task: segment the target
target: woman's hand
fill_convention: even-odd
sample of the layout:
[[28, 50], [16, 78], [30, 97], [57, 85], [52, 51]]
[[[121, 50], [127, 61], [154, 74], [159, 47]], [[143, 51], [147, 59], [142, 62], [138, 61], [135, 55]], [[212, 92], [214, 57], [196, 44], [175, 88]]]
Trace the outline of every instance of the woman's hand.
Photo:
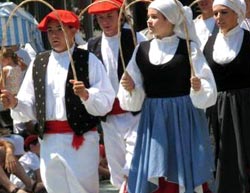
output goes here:
[[129, 92], [131, 92], [135, 87], [134, 81], [133, 80], [131, 76], [125, 71], [122, 77], [120, 82], [121, 84], [124, 88], [126, 90]]
[[196, 77], [197, 76], [193, 76], [190, 78], [191, 86], [192, 87], [194, 91], [199, 91], [201, 88], [201, 82], [200, 78]]

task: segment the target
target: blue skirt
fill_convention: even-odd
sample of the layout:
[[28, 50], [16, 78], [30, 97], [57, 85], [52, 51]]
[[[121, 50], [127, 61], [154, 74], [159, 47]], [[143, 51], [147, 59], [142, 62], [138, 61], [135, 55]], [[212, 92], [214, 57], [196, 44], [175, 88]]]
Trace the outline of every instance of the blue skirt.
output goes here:
[[185, 193], [193, 193], [195, 188], [196, 187], [212, 179], [214, 168], [213, 157], [208, 130], [207, 121], [205, 115], [204, 110], [195, 108], [193, 105], [189, 96], [180, 96], [182, 97], [164, 98], [146, 98], [143, 104], [141, 118], [138, 130], [138, 135], [128, 181], [128, 189], [130, 193], [151, 193], [158, 189], [157, 183], [152, 183], [158, 180], [159, 177], [165, 177], [166, 180], [177, 184], [181, 187], [185, 189]]

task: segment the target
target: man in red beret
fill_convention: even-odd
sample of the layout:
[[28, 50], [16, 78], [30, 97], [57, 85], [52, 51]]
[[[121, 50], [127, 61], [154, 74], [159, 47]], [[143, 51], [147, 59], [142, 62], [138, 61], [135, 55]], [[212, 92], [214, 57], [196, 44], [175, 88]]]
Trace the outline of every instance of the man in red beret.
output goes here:
[[[88, 42], [88, 49], [92, 52], [103, 62], [109, 78], [116, 93], [118, 92], [119, 82], [123, 73], [123, 69], [120, 54], [119, 47], [120, 37], [121, 39], [121, 45], [125, 63], [127, 65], [133, 53], [135, 47], [130, 26], [126, 22], [122, 23], [121, 37], [118, 36], [119, 11], [123, 4], [123, 0], [117, 0], [105, 1], [97, 0], [88, 8], [88, 13], [95, 15], [98, 23], [103, 32], [102, 32], [101, 36], [92, 38]], [[107, 115], [105, 120], [101, 122], [104, 134], [104, 141], [106, 150], [106, 154], [111, 175], [111, 183], [120, 189], [128, 174], [129, 168], [133, 153], [137, 134], [137, 130], [140, 114], [123, 111], [120, 106], [117, 98], [116, 98], [111, 112]], [[145, 41], [145, 37], [137, 33], [137, 42]]]
[[[38, 120], [34, 130], [39, 135], [41, 148], [40, 152], [41, 162], [40, 170], [42, 179], [48, 193], [99, 193], [98, 171], [99, 157], [98, 143], [99, 137], [96, 127], [99, 121], [98, 116], [102, 116], [111, 110], [115, 95], [102, 63], [98, 60], [96, 56], [77, 46], [74, 41], [74, 37], [79, 27], [79, 22], [78, 18], [74, 13], [64, 10], [55, 10], [45, 16], [38, 26], [41, 31], [47, 32], [48, 40], [53, 50], [40, 53], [30, 65], [18, 94], [16, 97], [12, 95], [6, 90], [2, 90], [1, 99], [5, 108], [10, 108], [13, 119], [20, 122], [27, 122], [31, 120]], [[71, 59], [74, 61], [75, 73], [70, 64]], [[76, 74], [77, 80], [73, 75]]]

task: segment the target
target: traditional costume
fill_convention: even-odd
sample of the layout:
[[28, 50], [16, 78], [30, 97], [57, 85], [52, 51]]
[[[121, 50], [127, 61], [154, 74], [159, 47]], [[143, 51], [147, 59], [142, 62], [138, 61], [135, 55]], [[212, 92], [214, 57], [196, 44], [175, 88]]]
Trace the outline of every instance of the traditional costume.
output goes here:
[[216, 192], [221, 193], [246, 193], [250, 191], [250, 174], [249, 170], [250, 162], [250, 141], [249, 143], [250, 132], [249, 128], [250, 122], [249, 115], [250, 117], [250, 64], [249, 60], [250, 40], [250, 36], [249, 32], [240, 28], [239, 24], [241, 24], [245, 14], [246, 8], [243, 1], [215, 0], [212, 6], [222, 5], [232, 9], [238, 16], [238, 25], [225, 34], [220, 31], [216, 36], [211, 36], [208, 41], [204, 49], [204, 53], [214, 75], [218, 91], [218, 95], [217, 102], [214, 106], [210, 107], [207, 111], [210, 126], [213, 130], [215, 141], [215, 154], [217, 168], [216, 171], [216, 182], [217, 188]]
[[[106, 154], [111, 175], [111, 180], [112, 184], [119, 188], [120, 188], [125, 179], [124, 176], [127, 176], [134, 149], [134, 145], [136, 140], [138, 124], [140, 116], [140, 113], [132, 113], [121, 109], [119, 103], [118, 99], [116, 99], [113, 105], [112, 111], [109, 113], [101, 123], [104, 134], [104, 139]], [[101, 36], [92, 38], [88, 42], [88, 50], [92, 52], [102, 61], [112, 85], [116, 93], [118, 93], [119, 81], [123, 73], [123, 68], [119, 48], [119, 44], [120, 38], [117, 34], [111, 37], [106, 36], [103, 31]], [[131, 29], [123, 26], [121, 32], [121, 45], [125, 63], [127, 65], [132, 55], [135, 46], [133, 40]], [[122, 5], [123, 0], [113, 0], [114, 4], [109, 2], [96, 3], [88, 9], [88, 14], [93, 14], [108, 13], [112, 11], [118, 11]], [[146, 39], [137, 33], [137, 41], [140, 42]]]
[[[73, 45], [70, 50], [59, 53], [53, 50], [39, 54], [29, 67], [22, 85], [17, 96], [18, 100], [18, 104], [12, 111], [12, 118], [21, 122], [26, 122], [30, 120], [37, 120], [36, 130], [39, 134], [41, 147], [40, 151], [41, 161], [41, 176], [48, 193], [99, 193], [98, 171], [99, 159], [99, 136], [96, 130], [96, 126], [98, 122], [97, 116], [102, 116], [109, 112], [112, 107], [115, 95], [104, 68], [100, 61], [92, 54], [85, 50], [78, 48], [77, 45]], [[64, 10], [55, 10], [49, 14], [39, 23], [38, 28], [43, 31], [47, 31], [47, 23], [52, 20], [61, 20], [62, 24], [79, 29], [79, 21], [77, 16], [71, 12]], [[86, 101], [82, 100], [73, 92], [72, 85], [68, 80], [73, 79], [73, 72], [70, 63], [69, 51], [72, 55], [78, 80], [83, 81], [89, 93], [89, 97]]]
[[[216, 87], [212, 73], [196, 42], [195, 32], [193, 33], [192, 19], [189, 10], [185, 10], [180, 2], [176, 4], [175, 0], [161, 1], [163, 0], [155, 0], [149, 6], [149, 8], [155, 9], [161, 13], [174, 25], [174, 35], [168, 36], [161, 39], [155, 38], [150, 41], [142, 42], [135, 50], [132, 58], [127, 68], [127, 72], [132, 78], [135, 84], [135, 89], [130, 93], [121, 86], [119, 88], [118, 97], [123, 109], [134, 111], [141, 110], [141, 117], [139, 125], [136, 144], [128, 179], [128, 191], [131, 193], [150, 193], [154, 192], [161, 193], [199, 193], [210, 192], [206, 183], [213, 178], [213, 159], [208, 132], [207, 123], [203, 108], [209, 107], [215, 103], [217, 94]], [[190, 36], [191, 53], [195, 75], [201, 79], [201, 89], [195, 92], [190, 86], [190, 77], [191, 71], [190, 66], [189, 55], [186, 43], [183, 27], [184, 18], [181, 12], [185, 14]]]
[[212, 34], [216, 34], [218, 32], [218, 28], [215, 24], [215, 21], [213, 17], [208, 18], [204, 20], [205, 19], [202, 19], [200, 15], [196, 18], [194, 19], [194, 23], [197, 35], [201, 43], [200, 48], [202, 50], [203, 50], [206, 43], [208, 39]]

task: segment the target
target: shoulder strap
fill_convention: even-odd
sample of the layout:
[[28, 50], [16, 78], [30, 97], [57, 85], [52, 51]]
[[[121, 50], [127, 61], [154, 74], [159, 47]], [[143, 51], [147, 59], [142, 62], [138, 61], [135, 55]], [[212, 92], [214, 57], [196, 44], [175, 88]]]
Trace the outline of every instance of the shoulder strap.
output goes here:
[[36, 106], [37, 119], [38, 123], [37, 127], [35, 127], [36, 131], [42, 139], [42, 137], [45, 127], [45, 120], [46, 116], [45, 111], [46, 108], [45, 103], [45, 75], [48, 63], [49, 57], [51, 53], [51, 51], [48, 51], [38, 54], [34, 62], [32, 76], [33, 74], [34, 89], [36, 101], [35, 107]]
[[103, 60], [101, 52], [101, 42], [102, 36], [97, 36], [99, 37], [96, 37], [89, 39], [88, 44], [88, 51], [91, 52], [96, 55], [99, 60], [103, 62]]

